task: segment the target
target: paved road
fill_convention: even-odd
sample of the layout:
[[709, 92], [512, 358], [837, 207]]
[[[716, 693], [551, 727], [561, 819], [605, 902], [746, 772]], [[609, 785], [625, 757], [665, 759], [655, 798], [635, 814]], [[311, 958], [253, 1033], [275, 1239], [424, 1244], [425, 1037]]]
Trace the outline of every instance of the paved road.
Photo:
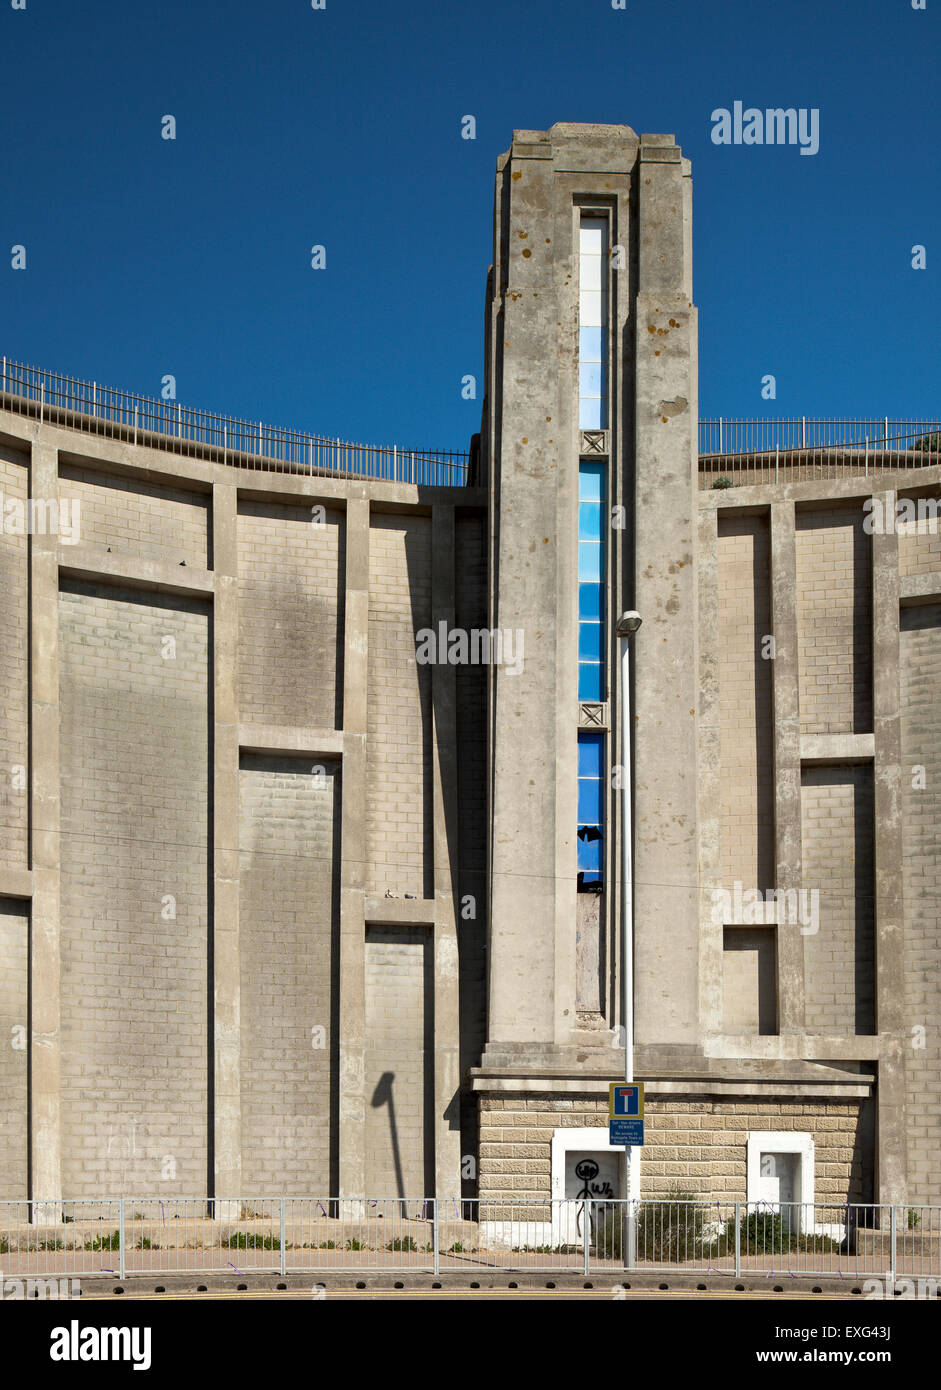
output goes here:
[[[613, 1295], [611, 1289], [521, 1289], [437, 1290], [418, 1289], [335, 1290], [326, 1293], [322, 1301], [353, 1300], [489, 1301], [504, 1299], [517, 1301], [587, 1299], [612, 1301]], [[795, 1301], [861, 1301], [861, 1296], [841, 1293], [825, 1294], [777, 1293], [761, 1291], [741, 1293], [718, 1290], [710, 1291], [680, 1290], [674, 1291], [632, 1290], [623, 1292], [623, 1300], [683, 1301], [705, 1299], [729, 1301], [757, 1300], [782, 1302]], [[311, 1293], [303, 1291], [245, 1291], [206, 1293], [170, 1292], [160, 1294], [82, 1295], [82, 1304], [99, 1301], [132, 1302], [280, 1300], [312, 1302]]]

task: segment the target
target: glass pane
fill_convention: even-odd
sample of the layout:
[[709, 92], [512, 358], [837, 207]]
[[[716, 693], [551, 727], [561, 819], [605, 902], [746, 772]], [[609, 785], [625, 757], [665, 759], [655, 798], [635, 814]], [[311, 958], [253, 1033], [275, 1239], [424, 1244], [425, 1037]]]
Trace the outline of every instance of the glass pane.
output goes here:
[[578, 666], [578, 698], [582, 701], [600, 701], [604, 698], [603, 693], [602, 677], [603, 669], [601, 665], [580, 662]]
[[603, 734], [580, 732], [578, 736], [578, 750], [579, 754], [578, 769], [578, 777], [583, 778], [593, 778], [600, 779], [603, 775]]
[[580, 253], [601, 256], [603, 249], [603, 233], [604, 223], [597, 220], [594, 224], [583, 221], [580, 226], [579, 245]]
[[603, 325], [602, 308], [602, 296], [600, 291], [584, 291], [579, 293], [579, 326]]
[[579, 375], [579, 392], [581, 397], [601, 396], [603, 383], [603, 367], [601, 363], [582, 362], [580, 366]]
[[602, 259], [600, 255], [584, 255], [580, 256], [579, 275], [579, 287], [581, 291], [602, 291]]
[[579, 332], [579, 357], [582, 362], [588, 361], [601, 362], [602, 356], [603, 328], [599, 326], [581, 326]]
[[579, 581], [586, 582], [590, 581], [601, 582], [603, 578], [604, 558], [604, 547], [597, 542], [579, 542]]
[[596, 583], [580, 583], [579, 588], [579, 619], [602, 619], [602, 602], [603, 586]]
[[578, 825], [593, 825], [600, 826], [601, 820], [601, 781], [595, 778], [578, 778]]
[[580, 398], [579, 409], [579, 426], [583, 429], [604, 429], [604, 415], [603, 402], [601, 398]]
[[604, 625], [599, 622], [580, 622], [579, 627], [579, 634], [578, 655], [580, 661], [601, 661], [602, 657], [603, 629]]
[[579, 501], [603, 501], [605, 493], [605, 463], [592, 461], [582, 461], [579, 466]]
[[579, 539], [602, 541], [602, 529], [605, 523], [605, 509], [603, 503], [582, 501], [579, 505]]
[[577, 870], [587, 874], [599, 875], [601, 870], [603, 841], [600, 839], [587, 841], [581, 839], [577, 840]]

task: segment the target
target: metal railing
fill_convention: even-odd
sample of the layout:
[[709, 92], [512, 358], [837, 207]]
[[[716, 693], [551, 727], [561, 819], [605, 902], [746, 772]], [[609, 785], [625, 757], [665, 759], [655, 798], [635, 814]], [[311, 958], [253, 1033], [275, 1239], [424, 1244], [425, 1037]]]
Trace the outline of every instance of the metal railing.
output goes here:
[[[416, 484], [464, 486], [468, 480], [468, 452], [363, 445], [196, 409], [175, 400], [160, 400], [29, 366], [5, 357], [0, 360], [0, 401], [7, 409], [110, 438], [253, 469], [379, 479]], [[941, 464], [941, 421], [882, 418], [858, 419], [793, 417], [777, 419], [703, 419], [699, 423], [700, 486], [706, 488], [890, 472]]]
[[934, 420], [879, 418], [825, 418], [791, 417], [787, 418], [730, 418], [700, 419], [699, 424], [699, 453], [704, 456], [788, 452], [805, 449], [832, 449], [864, 446], [867, 442], [872, 449], [889, 450], [904, 446], [905, 441], [941, 432], [941, 422]]
[[0, 401], [6, 409], [129, 443], [143, 444], [183, 455], [208, 458], [239, 467], [278, 472], [328, 474], [428, 485], [464, 486], [467, 480], [468, 453], [363, 445], [195, 409], [175, 400], [159, 400], [25, 365], [4, 357], [0, 362]]
[[703, 489], [856, 477], [874, 478], [941, 465], [941, 422], [929, 420], [857, 419], [802, 419], [702, 420], [699, 427], [699, 485]]
[[670, 1272], [727, 1276], [760, 1275], [772, 1280], [812, 1276], [941, 1282], [941, 1207], [669, 1200], [550, 1199], [254, 1198], [223, 1199], [151, 1197], [0, 1203], [0, 1274], [13, 1279], [188, 1274], [293, 1274], [311, 1272], [470, 1272], [481, 1270], [567, 1271], [600, 1274]]

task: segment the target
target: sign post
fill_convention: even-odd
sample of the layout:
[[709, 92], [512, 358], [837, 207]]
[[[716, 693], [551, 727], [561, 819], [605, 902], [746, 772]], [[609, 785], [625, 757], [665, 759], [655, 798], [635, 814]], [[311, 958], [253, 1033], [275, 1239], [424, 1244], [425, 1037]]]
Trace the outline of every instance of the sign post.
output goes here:
[[[633, 1082], [609, 1083], [609, 1146], [624, 1146], [628, 1175], [631, 1171], [632, 1149], [642, 1147], [644, 1143], [644, 1084]], [[622, 1240], [625, 1269], [633, 1268], [636, 1263], [636, 1215], [633, 1201], [629, 1192], [625, 1207], [626, 1219], [622, 1226]]]

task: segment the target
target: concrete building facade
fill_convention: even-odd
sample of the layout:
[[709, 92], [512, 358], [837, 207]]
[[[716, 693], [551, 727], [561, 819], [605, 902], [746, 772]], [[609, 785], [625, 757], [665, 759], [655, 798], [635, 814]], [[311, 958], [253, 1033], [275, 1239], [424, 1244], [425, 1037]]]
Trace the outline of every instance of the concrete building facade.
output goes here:
[[[222, 433], [105, 411], [4, 369], [0, 419], [2, 609], [5, 623], [0, 894], [0, 1196], [46, 1200], [125, 1194], [541, 1198], [571, 1196], [575, 1161], [591, 1154], [616, 1192], [626, 1180], [607, 1142], [607, 1085], [623, 1075], [621, 698], [616, 617], [635, 608], [644, 621], [631, 646], [635, 1072], [647, 1089], [640, 1195], [831, 1202], [940, 1202], [941, 538], [935, 528], [872, 521], [937, 509], [941, 478], [930, 444], [700, 450], [690, 168], [672, 136], [567, 124], [517, 133], [497, 167], [493, 259], [486, 294], [486, 394], [466, 474], [395, 461], [389, 478], [342, 455], [272, 454]], [[76, 535], [35, 523], [51, 503], [80, 521]]]

